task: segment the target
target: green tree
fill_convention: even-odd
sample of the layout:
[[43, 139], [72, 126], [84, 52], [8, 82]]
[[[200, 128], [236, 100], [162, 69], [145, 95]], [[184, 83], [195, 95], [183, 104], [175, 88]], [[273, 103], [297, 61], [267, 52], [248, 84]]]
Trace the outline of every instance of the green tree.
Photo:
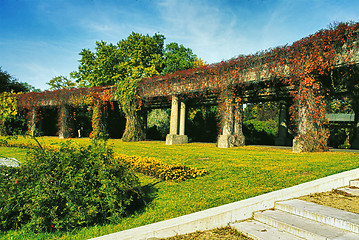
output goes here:
[[22, 92], [42, 92], [42, 90], [34, 87], [34, 86], [31, 85], [25, 82], [20, 82], [21, 86], [22, 84], [23, 86], [26, 90]]
[[47, 83], [46, 84], [50, 86], [50, 90], [54, 90], [65, 89], [75, 88], [77, 87], [77, 83], [66, 77], [61, 75], [56, 77], [55, 77], [52, 79]]
[[160, 74], [162, 70], [163, 60], [164, 35], [156, 34], [153, 36], [143, 35], [136, 33], [132, 33], [128, 38], [120, 41], [115, 45], [111, 43], [109, 44], [103, 41], [96, 42], [96, 51], [94, 52], [87, 49], [82, 50], [81, 55], [80, 65], [77, 71], [71, 73], [71, 77], [76, 78], [80, 86], [101, 86], [112, 85], [119, 81], [124, 81], [125, 78], [136, 79], [144, 77], [149, 77]]
[[3, 92], [9, 92], [12, 90], [15, 92], [28, 92], [34, 89], [32, 86], [26, 83], [24, 83], [18, 82], [18, 80], [12, 76], [6, 71], [2, 70], [0, 66], [0, 93]]
[[192, 50], [176, 43], [171, 43], [166, 46], [165, 50], [164, 59], [164, 65], [163, 74], [173, 73], [173, 72], [190, 69], [195, 67], [195, 64], [197, 60], [197, 58], [195, 54], [193, 54]]
[[278, 132], [278, 128], [279, 104], [276, 102], [264, 102], [260, 103], [248, 104], [244, 110], [243, 130], [246, 137], [246, 143], [251, 144], [274, 144], [274, 139]]
[[141, 108], [138, 103], [137, 88], [137, 84], [142, 78], [193, 68], [197, 59], [191, 50], [175, 43], [170, 44], [164, 49], [164, 43], [165, 37], [160, 34], [155, 34], [154, 36], [144, 35], [137, 33], [133, 33], [126, 39], [119, 41], [116, 45], [102, 41], [96, 43], [95, 53], [85, 48], [80, 54], [81, 56], [80, 64], [77, 71], [70, 73], [71, 77], [75, 78], [80, 86], [103, 86], [116, 84], [118, 98], [122, 110], [126, 116], [126, 127], [122, 139], [125, 141], [134, 141], [143, 140], [145, 136], [141, 114]]
[[196, 68], [209, 64], [200, 58], [196, 57], [196, 59], [194, 63], [194, 68]]
[[0, 66], [0, 135], [12, 134], [16, 134], [20, 131], [19, 126], [23, 126], [26, 124], [26, 120], [21, 116], [18, 113], [16, 95], [16, 93], [27, 92], [38, 92], [42, 90], [37, 89], [27, 83], [22, 82], [18, 82], [18, 80], [12, 76], [7, 72], [2, 70]]

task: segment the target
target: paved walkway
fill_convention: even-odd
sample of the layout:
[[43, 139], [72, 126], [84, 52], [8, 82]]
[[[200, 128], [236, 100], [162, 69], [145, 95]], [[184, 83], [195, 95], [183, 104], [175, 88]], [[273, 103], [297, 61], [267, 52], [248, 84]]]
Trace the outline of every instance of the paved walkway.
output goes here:
[[20, 166], [20, 162], [14, 158], [0, 158], [0, 166], [5, 165], [3, 166], [12, 167], [18, 167]]

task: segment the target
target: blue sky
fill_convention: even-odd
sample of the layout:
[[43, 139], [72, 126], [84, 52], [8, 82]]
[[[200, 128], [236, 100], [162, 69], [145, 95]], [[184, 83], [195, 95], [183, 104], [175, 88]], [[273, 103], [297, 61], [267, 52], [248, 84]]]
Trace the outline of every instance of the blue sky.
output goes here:
[[48, 88], [47, 84], [53, 77], [61, 75], [67, 76], [78, 67], [79, 54], [82, 49], [94, 49], [96, 41], [102, 40], [114, 43], [126, 38], [133, 32], [152, 35], [159, 32], [166, 37], [166, 43], [176, 42], [192, 49], [196, 55], [209, 63], [213, 63], [232, 58], [242, 54], [248, 54], [285, 44], [290, 44], [323, 28], [336, 21], [359, 21], [359, 0], [353, 0], [169, 0], [0, 0], [0, 66], [21, 82], [27, 82], [32, 85], [43, 90]]

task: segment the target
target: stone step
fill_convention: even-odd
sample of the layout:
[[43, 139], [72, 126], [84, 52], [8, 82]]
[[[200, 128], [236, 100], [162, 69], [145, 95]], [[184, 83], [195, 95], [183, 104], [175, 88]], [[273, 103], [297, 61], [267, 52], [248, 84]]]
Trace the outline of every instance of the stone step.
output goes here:
[[322, 223], [300, 216], [290, 213], [279, 210], [267, 210], [262, 212], [256, 212], [254, 215], [254, 219], [261, 222], [281, 230], [300, 237], [305, 239], [326, 240], [359, 240], [359, 234], [357, 234]]
[[247, 221], [235, 223], [230, 224], [231, 227], [238, 230], [239, 231], [244, 235], [255, 240], [303, 240], [303, 238], [298, 237], [286, 232], [282, 231], [278, 229], [255, 220], [249, 220]]
[[350, 183], [350, 187], [354, 187], [359, 188], [359, 179], [355, 179], [357, 180], [351, 180]]
[[347, 194], [353, 196], [359, 196], [359, 188], [353, 187], [344, 187], [340, 188], [336, 189], [336, 190], [341, 192], [345, 194]]
[[304, 217], [310, 219], [333, 226], [339, 228], [353, 232], [359, 234], [359, 214], [349, 212], [317, 204], [296, 199], [289, 200], [275, 203], [275, 209], [281, 210], [290, 213]]

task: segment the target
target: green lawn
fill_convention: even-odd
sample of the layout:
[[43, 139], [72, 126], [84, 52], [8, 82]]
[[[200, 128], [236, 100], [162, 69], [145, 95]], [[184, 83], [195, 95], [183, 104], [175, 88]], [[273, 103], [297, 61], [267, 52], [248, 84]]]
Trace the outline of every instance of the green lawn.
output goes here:
[[[0, 239], [85, 239], [115, 232], [179, 216], [244, 199], [312, 180], [359, 167], [359, 154], [351, 153], [328, 152], [324, 153], [306, 153], [294, 154], [290, 150], [248, 146], [239, 148], [223, 149], [216, 148], [215, 144], [192, 143], [184, 145], [168, 146], [163, 142], [148, 142], [126, 143], [116, 140], [108, 140], [116, 152], [129, 155], [154, 157], [171, 164], [178, 164], [205, 169], [209, 172], [208, 175], [183, 182], [167, 182], [138, 174], [149, 199], [147, 207], [122, 220], [115, 224], [100, 226], [95, 226], [64, 233], [59, 232], [48, 234], [36, 234], [26, 229], [22, 229], [1, 234]], [[24, 155], [26, 150], [11, 148], [0, 148], [0, 155], [17, 158], [21, 161], [25, 161]], [[50, 144], [65, 140], [47, 137], [38, 139], [42, 144]], [[85, 144], [90, 140], [87, 139], [75, 139], [75, 141]], [[20, 138], [15, 141], [26, 141]]]
[[24, 163], [26, 160], [26, 153], [29, 151], [26, 149], [22, 149], [10, 147], [0, 147], [0, 158], [4, 158], [9, 157], [7, 158], [15, 157], [16, 159], [22, 163]]

